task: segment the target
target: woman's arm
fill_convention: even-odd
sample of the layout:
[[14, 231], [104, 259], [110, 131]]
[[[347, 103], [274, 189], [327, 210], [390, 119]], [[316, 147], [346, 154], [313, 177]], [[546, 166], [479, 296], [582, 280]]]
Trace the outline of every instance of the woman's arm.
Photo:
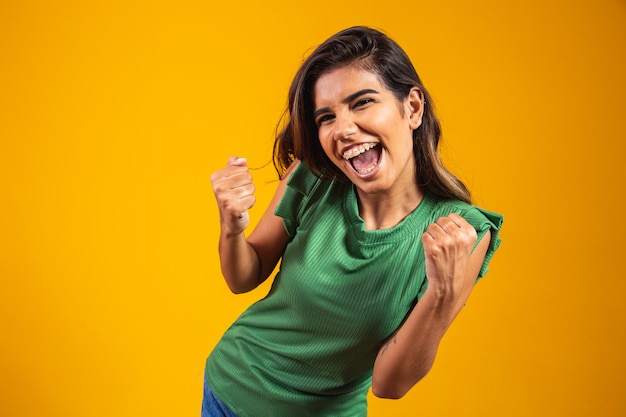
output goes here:
[[293, 163], [281, 181], [272, 200], [252, 233], [246, 239], [244, 232], [249, 224], [248, 210], [255, 204], [255, 188], [252, 182], [252, 177], [248, 171], [247, 162], [244, 158], [231, 157], [225, 168], [212, 174], [211, 180], [220, 215], [219, 255], [222, 273], [231, 291], [235, 293], [247, 292], [257, 287], [271, 274], [281, 256], [288, 241], [288, 237], [281, 218], [274, 215], [274, 210], [280, 201], [284, 193], [289, 175], [297, 164]]
[[460, 216], [456, 214], [451, 214], [428, 226], [428, 230], [422, 237], [426, 259], [427, 290], [402, 325], [383, 346], [380, 350], [374, 365], [372, 389], [375, 396], [387, 398], [399, 398], [406, 394], [412, 386], [425, 376], [432, 367], [441, 339], [468, 299], [481, 268], [490, 242], [490, 231], [486, 233], [472, 252], [477, 237], [475, 229]]

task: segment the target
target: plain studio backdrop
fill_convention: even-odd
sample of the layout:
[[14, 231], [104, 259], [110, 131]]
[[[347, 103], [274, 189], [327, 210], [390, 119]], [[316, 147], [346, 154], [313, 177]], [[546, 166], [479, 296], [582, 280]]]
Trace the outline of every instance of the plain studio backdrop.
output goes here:
[[448, 166], [466, 182], [480, 206], [505, 214], [503, 244], [457, 321], [444, 339], [432, 372], [399, 402], [370, 398], [370, 416], [622, 416], [626, 414], [626, 337], [626, 300], [624, 192], [626, 89], [626, 4], [623, 0], [502, 2], [498, 1], [381, 2], [375, 1], [260, 2], [23, 0], [0, 3], [0, 412], [1, 416], [126, 417], [199, 416], [204, 360], [223, 332], [248, 304], [268, 293], [269, 283], [247, 295], [230, 295], [220, 274], [217, 254], [218, 216], [208, 177], [233, 154], [249, 158], [258, 189], [252, 223], [257, 222], [277, 183], [270, 161], [275, 126], [285, 106], [288, 85], [304, 56], [320, 42], [346, 26], [367, 25], [384, 30], [406, 49], [434, 99], [444, 130], [443, 156]]

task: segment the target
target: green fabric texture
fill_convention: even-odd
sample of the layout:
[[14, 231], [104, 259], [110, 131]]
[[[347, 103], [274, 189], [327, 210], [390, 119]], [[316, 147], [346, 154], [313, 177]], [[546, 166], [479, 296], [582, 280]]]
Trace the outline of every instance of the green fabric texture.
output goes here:
[[366, 395], [371, 384], [372, 367], [380, 346], [397, 328], [426, 289], [424, 257], [421, 237], [429, 224], [452, 212], [460, 214], [477, 229], [480, 238], [491, 228], [491, 243], [480, 276], [487, 272], [487, 265], [500, 243], [498, 235], [503, 216], [456, 201], [441, 200], [428, 193], [416, 209], [392, 229], [368, 231], [358, 213], [357, 197], [353, 185], [318, 179], [301, 162], [289, 180], [287, 189], [275, 213], [280, 216], [291, 239], [283, 256], [280, 269], [267, 296], [249, 307], [226, 332], [207, 360], [206, 375], [212, 390], [230, 408], [241, 417], [361, 417], [367, 415]]

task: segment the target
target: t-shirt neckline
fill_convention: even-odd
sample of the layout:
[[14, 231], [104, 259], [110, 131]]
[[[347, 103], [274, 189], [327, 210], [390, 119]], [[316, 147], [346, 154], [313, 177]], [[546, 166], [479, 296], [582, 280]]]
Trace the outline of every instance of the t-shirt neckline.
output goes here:
[[390, 243], [416, 233], [423, 233], [424, 224], [428, 219], [431, 212], [436, 203], [436, 198], [426, 191], [421, 201], [413, 211], [408, 214], [405, 218], [396, 225], [388, 229], [366, 230], [364, 221], [359, 214], [358, 209], [358, 196], [354, 185], [350, 183], [350, 186], [345, 187], [344, 210], [353, 231], [358, 240], [366, 244], [371, 244]]

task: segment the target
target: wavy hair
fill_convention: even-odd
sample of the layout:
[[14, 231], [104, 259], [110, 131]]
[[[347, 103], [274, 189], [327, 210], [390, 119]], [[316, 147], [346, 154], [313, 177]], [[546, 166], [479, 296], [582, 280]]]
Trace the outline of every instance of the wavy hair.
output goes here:
[[418, 87], [424, 94], [424, 108], [421, 125], [413, 131], [413, 152], [415, 157], [416, 169], [415, 175], [417, 184], [424, 189], [442, 197], [456, 199], [471, 203], [471, 197], [469, 191], [461, 181], [444, 167], [437, 149], [441, 136], [441, 126], [434, 112], [431, 99], [408, 56], [396, 42], [378, 30], [361, 26], [356, 26], [339, 32], [318, 46], [304, 61], [297, 72], [291, 84], [288, 95], [288, 106], [280, 121], [274, 145], [273, 163], [281, 178], [289, 166], [296, 158], [305, 162], [315, 174], [321, 177], [342, 181], [347, 179], [326, 155], [320, 143], [314, 118], [314, 105], [312, 97], [312, 90], [316, 81], [324, 74], [336, 69], [352, 65], [356, 65], [378, 76], [382, 84], [401, 102], [406, 98], [413, 87]]

